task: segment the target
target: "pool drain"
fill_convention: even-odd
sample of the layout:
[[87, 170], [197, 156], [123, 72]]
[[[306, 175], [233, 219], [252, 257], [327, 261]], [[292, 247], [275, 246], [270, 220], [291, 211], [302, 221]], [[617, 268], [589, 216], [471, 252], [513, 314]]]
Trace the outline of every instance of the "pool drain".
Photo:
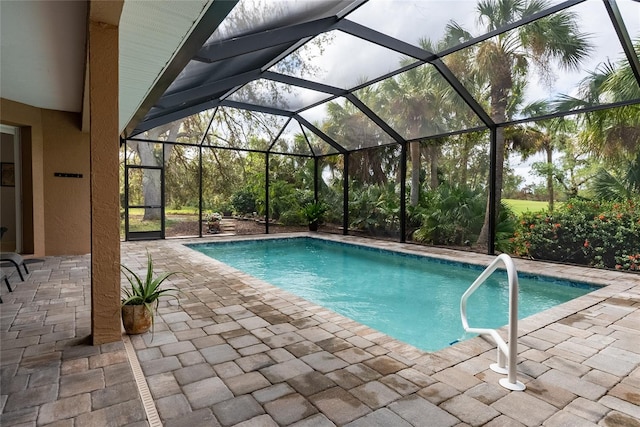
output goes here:
[[162, 427], [162, 423], [148, 386], [129, 336], [123, 333], [123, 339], [124, 345], [129, 361], [143, 405], [147, 418], [150, 427]]

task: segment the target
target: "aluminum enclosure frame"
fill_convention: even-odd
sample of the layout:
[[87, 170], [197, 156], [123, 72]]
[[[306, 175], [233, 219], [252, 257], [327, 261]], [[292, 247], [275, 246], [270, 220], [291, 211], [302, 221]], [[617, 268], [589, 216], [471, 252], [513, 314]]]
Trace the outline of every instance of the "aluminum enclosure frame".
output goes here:
[[[491, 208], [488, 253], [495, 254], [495, 199], [496, 135], [499, 128], [520, 124], [638, 104], [640, 99], [597, 105], [589, 105], [583, 108], [497, 123], [442, 60], [446, 56], [540, 19], [583, 3], [588, 0], [568, 0], [436, 53], [425, 50], [350, 20], [347, 14], [365, 5], [367, 0], [348, 2], [329, 2], [334, 14], [315, 18], [311, 15], [300, 18], [300, 22], [247, 34], [207, 44], [211, 35], [239, 1], [229, 2], [215, 1], [180, 53], [160, 80], [160, 84], [151, 92], [127, 127], [122, 137], [137, 139], [144, 132], [203, 111], [218, 107], [228, 107], [281, 116], [289, 119], [280, 132], [293, 120], [314, 134], [344, 157], [344, 164], [348, 165], [351, 152], [383, 146], [359, 148], [351, 151], [304, 118], [301, 114], [323, 103], [342, 98], [348, 100], [366, 117], [390, 137], [393, 142], [401, 147], [401, 240], [405, 241], [406, 215], [405, 187], [407, 148], [410, 143], [481, 130], [490, 131], [490, 164], [489, 195]], [[405, 139], [357, 97], [353, 92], [426, 64], [432, 65], [481, 122], [483, 126], [442, 133], [412, 140]], [[339, 31], [396, 52], [416, 61], [349, 89], [345, 89], [309, 80], [278, 73], [268, 70], [273, 64], [316, 36], [331, 31]], [[228, 98], [244, 85], [258, 79], [263, 79], [328, 94], [328, 98], [293, 111], [232, 100]], [[172, 90], [171, 85], [190, 61], [211, 65], [233, 60], [237, 67], [218, 79], [207, 79], [203, 84], [180, 91]], [[640, 87], [640, 63], [616, 0], [602, 0], [637, 83]], [[264, 153], [268, 171], [269, 154], [277, 154], [317, 158], [332, 154], [315, 153], [311, 156], [295, 153], [281, 153], [272, 150], [279, 135], [269, 145], [267, 151], [238, 149]], [[345, 184], [344, 232], [347, 233], [348, 202], [348, 185]], [[204, 136], [199, 146], [223, 149], [234, 148], [204, 145]], [[344, 177], [347, 182], [348, 167], [345, 166]], [[184, 144], [179, 142], [153, 141], [175, 144]], [[268, 174], [266, 187], [268, 204]], [[317, 198], [317, 181], [314, 185]]]

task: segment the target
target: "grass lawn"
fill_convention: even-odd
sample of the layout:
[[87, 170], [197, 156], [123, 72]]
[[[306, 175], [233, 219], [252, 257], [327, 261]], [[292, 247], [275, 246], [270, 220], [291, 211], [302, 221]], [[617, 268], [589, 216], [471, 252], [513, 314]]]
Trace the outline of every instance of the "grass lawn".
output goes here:
[[[165, 215], [198, 215], [198, 208], [184, 208], [179, 210], [173, 209], [165, 208]], [[144, 213], [144, 208], [130, 208], [129, 211], [130, 215], [138, 215], [142, 216]]]
[[523, 213], [528, 211], [533, 212], [541, 211], [548, 209], [548, 202], [544, 201], [523, 200], [515, 199], [503, 199], [504, 203], [508, 205], [513, 211], [518, 216]]

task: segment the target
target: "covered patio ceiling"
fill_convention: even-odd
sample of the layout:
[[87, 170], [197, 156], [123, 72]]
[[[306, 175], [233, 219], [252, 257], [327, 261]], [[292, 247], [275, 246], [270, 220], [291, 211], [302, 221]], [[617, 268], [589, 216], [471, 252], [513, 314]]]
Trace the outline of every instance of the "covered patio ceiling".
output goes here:
[[[149, 138], [148, 131], [198, 115], [213, 123], [217, 114], [242, 114], [250, 111], [253, 127], [269, 127], [265, 132], [253, 130], [265, 143], [253, 150], [318, 156], [484, 129], [493, 129], [523, 122], [640, 103], [640, 63], [632, 41], [640, 36], [640, 3], [630, 0], [579, 0], [536, 2], [511, 2], [525, 6], [520, 13], [504, 14], [518, 19], [493, 22], [477, 14], [478, 4], [474, 0], [453, 2], [437, 0], [337, 0], [295, 1], [240, 0], [236, 1], [214, 1], [194, 31], [204, 43], [185, 45], [173, 65], [174, 79], [169, 72], [151, 92], [125, 130], [124, 137]], [[568, 13], [578, 24], [578, 34], [591, 45], [584, 60], [569, 69], [543, 63], [525, 52], [518, 52], [531, 67], [520, 87], [508, 92], [507, 104], [534, 105], [545, 104], [553, 108], [522, 108], [502, 119], [491, 111], [488, 82], [478, 81], [467, 73], [470, 64], [459, 63], [461, 58], [472, 59], [476, 50], [498, 45], [505, 49], [525, 32], [559, 15]], [[632, 88], [616, 99], [591, 99], [587, 102], [580, 98], [585, 82], [607, 64], [630, 68]], [[413, 129], [410, 117], [400, 118], [391, 109], [401, 110], [413, 93], [406, 83], [419, 76], [430, 76], [428, 81], [415, 82], [414, 87], [425, 84], [420, 93], [440, 116], [439, 122]], [[352, 114], [353, 126], [368, 135], [350, 138], [322, 129], [329, 118], [331, 106], [337, 104]], [[211, 124], [197, 137], [185, 142], [204, 144], [207, 134], [216, 133], [215, 138], [223, 141], [225, 130]], [[304, 150], [294, 140], [301, 134], [306, 141]], [[418, 110], [410, 113], [427, 116], [426, 112]], [[384, 96], [370, 96], [385, 90]], [[187, 64], [178, 71], [176, 64]]]

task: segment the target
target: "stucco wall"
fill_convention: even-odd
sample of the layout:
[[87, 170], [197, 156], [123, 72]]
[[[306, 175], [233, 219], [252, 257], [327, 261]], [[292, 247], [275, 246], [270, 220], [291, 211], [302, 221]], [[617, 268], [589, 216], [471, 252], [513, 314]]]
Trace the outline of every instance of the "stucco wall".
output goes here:
[[[90, 187], [89, 134], [80, 132], [80, 114], [49, 110], [42, 110], [45, 161], [43, 170], [44, 178], [45, 242], [45, 255], [84, 254], [90, 252]], [[82, 178], [56, 177], [54, 173], [82, 174]]]
[[[80, 114], [42, 109], [0, 98], [0, 121], [4, 124], [21, 127], [23, 147], [26, 144], [31, 156], [23, 156], [23, 163], [30, 157], [32, 195], [24, 204], [25, 216], [33, 215], [33, 226], [31, 230], [25, 230], [25, 242], [33, 235], [33, 248], [30, 252], [29, 244], [25, 245], [25, 253], [32, 252], [37, 256], [47, 255], [84, 254], [90, 251], [89, 135], [80, 131]], [[54, 172], [83, 173], [83, 179], [54, 177]]]

